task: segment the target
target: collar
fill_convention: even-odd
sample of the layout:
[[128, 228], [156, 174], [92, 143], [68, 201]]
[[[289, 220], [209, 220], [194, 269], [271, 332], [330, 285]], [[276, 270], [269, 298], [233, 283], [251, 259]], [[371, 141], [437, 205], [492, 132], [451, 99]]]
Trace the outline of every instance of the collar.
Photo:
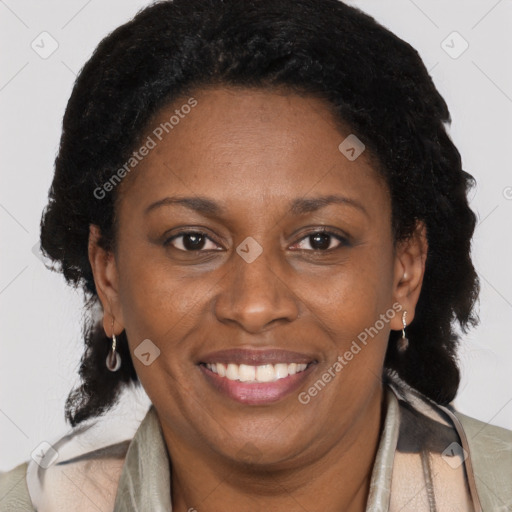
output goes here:
[[151, 405], [146, 415], [141, 423], [132, 440], [127, 451], [125, 461], [120, 478], [113, 512], [125, 512], [129, 510], [135, 512], [141, 512], [149, 510], [153, 512], [172, 512], [170, 491], [171, 487], [170, 480], [170, 463], [165, 442], [157, 414], [153, 404]]

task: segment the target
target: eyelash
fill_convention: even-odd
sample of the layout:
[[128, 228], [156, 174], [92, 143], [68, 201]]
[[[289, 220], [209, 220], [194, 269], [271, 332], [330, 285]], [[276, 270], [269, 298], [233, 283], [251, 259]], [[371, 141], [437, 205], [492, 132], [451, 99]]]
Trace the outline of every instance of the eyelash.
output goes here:
[[[319, 253], [328, 253], [336, 250], [344, 246], [349, 246], [350, 243], [347, 237], [325, 229], [318, 229], [303, 236], [295, 243], [292, 245], [296, 245], [311, 236], [318, 234], [326, 235], [336, 239], [341, 244], [337, 247], [328, 249], [297, 249], [303, 251]], [[205, 233], [201, 231], [182, 231], [165, 240], [163, 245], [167, 247], [176, 239], [184, 236], [194, 234], [203, 236], [212, 242], [217, 243]], [[202, 252], [215, 251], [215, 249], [184, 250], [176, 248], [177, 250], [190, 253], [197, 252]]]

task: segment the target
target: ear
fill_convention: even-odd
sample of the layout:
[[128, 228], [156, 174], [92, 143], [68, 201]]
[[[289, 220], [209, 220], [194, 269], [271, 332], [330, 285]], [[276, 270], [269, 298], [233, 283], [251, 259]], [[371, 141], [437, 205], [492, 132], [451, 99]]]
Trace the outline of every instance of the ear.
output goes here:
[[112, 334], [120, 334], [124, 328], [124, 321], [120, 304], [118, 289], [118, 271], [114, 255], [111, 251], [108, 251], [99, 245], [99, 241], [101, 237], [101, 229], [97, 226], [90, 223], [89, 230], [88, 253], [89, 260], [92, 270], [97, 293], [103, 308], [103, 324], [105, 332], [108, 337], [112, 337]]
[[406, 240], [398, 243], [395, 252], [393, 295], [393, 303], [398, 302], [402, 307], [399, 315], [395, 315], [391, 321], [390, 326], [392, 330], [398, 330], [402, 329], [402, 315], [404, 310], [407, 311], [406, 322], [409, 326], [415, 315], [415, 310], [421, 290], [425, 269], [425, 264], [427, 257], [428, 246], [426, 228], [425, 224], [421, 221], [417, 221], [415, 230], [411, 236]]

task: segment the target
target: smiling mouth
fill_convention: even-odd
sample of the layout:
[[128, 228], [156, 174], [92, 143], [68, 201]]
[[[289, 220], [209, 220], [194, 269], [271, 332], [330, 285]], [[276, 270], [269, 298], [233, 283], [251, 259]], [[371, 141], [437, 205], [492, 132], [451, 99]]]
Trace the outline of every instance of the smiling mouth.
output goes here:
[[318, 357], [311, 353], [304, 353], [272, 347], [261, 349], [239, 347], [221, 350], [199, 356], [196, 363], [210, 388], [231, 399], [244, 405], [265, 405], [274, 403], [291, 395], [305, 383], [314, 370], [318, 362]]
[[263, 383], [274, 382], [305, 371], [312, 363], [287, 363], [267, 364], [255, 366], [251, 365], [231, 363], [226, 364], [222, 363], [202, 363], [200, 364], [219, 376], [231, 381], [235, 381], [247, 383]]

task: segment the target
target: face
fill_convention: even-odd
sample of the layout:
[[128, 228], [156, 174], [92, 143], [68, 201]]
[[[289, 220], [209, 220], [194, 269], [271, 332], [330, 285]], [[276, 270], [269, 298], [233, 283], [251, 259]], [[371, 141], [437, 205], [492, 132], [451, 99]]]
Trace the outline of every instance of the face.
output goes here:
[[[148, 134], [155, 144], [121, 185], [116, 254], [106, 253], [95, 244], [96, 228], [91, 228], [90, 259], [105, 314], [105, 331], [110, 337], [112, 314], [117, 334], [125, 328], [137, 375], [156, 409], [166, 435], [229, 461], [250, 457], [278, 464], [320, 455], [351, 432], [382, 397], [381, 373], [390, 330], [402, 328], [400, 308], [407, 310], [407, 322], [412, 321], [423, 275], [426, 247], [418, 236], [394, 248], [391, 229], [391, 203], [388, 189], [364, 153], [352, 160], [337, 147], [350, 133], [341, 133], [321, 99], [254, 89], [212, 88], [199, 90], [177, 102], [158, 113]], [[175, 115], [169, 134], [157, 128]]]

